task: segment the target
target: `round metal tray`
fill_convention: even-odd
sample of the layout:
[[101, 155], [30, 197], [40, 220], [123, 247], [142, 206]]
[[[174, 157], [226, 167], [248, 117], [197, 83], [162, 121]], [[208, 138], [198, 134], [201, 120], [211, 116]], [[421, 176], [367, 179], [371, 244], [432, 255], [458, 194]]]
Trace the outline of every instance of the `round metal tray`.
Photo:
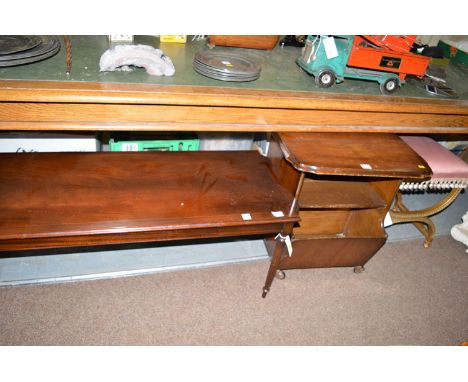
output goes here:
[[202, 72], [206, 74], [209, 74], [214, 75], [219, 77], [236, 78], [240, 79], [247, 78], [255, 78], [259, 77], [259, 73], [250, 75], [249, 75], [228, 74], [220, 72], [207, 69], [202, 67], [198, 67], [194, 65], [194, 69], [198, 71], [198, 72]]
[[7, 35], [3, 36], [0, 36], [0, 55], [7, 55], [25, 51], [29, 50], [38, 46], [41, 42], [40, 36], [12, 35]]
[[207, 69], [201, 69], [194, 65], [194, 70], [200, 74], [213, 79], [225, 81], [236, 82], [246, 82], [253, 81], [259, 78], [260, 74], [250, 75], [249, 76], [243, 75], [227, 75], [219, 72], [206, 70]]
[[4, 67], [20, 65], [31, 63], [43, 60], [50, 57], [54, 55], [59, 51], [61, 46], [59, 41], [56, 37], [50, 36], [39, 36], [41, 41], [41, 44], [27, 51], [20, 52], [16, 54], [13, 54], [0, 56], [0, 67]]
[[256, 72], [251, 72], [243, 73], [233, 72], [226, 68], [219, 69], [199, 62], [199, 61], [194, 60], [193, 65], [199, 69], [208, 72], [216, 73], [231, 76], [258, 76], [260, 72], [260, 70]]
[[203, 51], [205, 52], [197, 52], [193, 60], [212, 68], [226, 73], [252, 75], [259, 73], [261, 69], [260, 65], [254, 61], [240, 55], [220, 52]]

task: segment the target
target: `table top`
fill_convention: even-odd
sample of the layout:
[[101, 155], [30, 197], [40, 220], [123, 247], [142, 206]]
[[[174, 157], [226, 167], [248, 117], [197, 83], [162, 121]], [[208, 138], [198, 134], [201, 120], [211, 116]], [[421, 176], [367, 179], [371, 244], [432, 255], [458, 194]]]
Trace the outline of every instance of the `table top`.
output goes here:
[[256, 227], [263, 225], [275, 225], [299, 220], [296, 211], [289, 215], [293, 195], [277, 183], [268, 170], [269, 160], [254, 151], [242, 152], [225, 152], [66, 153], [40, 153], [0, 154], [0, 195], [0, 250], [7, 241], [27, 241], [88, 235], [90, 244], [98, 235], [117, 235], [149, 233], [146, 241], [161, 239], [182, 239], [185, 231], [203, 230], [206, 237], [222, 236], [224, 230], [234, 226], [245, 230], [244, 234], [257, 234]]
[[430, 166], [420, 157], [400, 138], [394, 134], [346, 133], [279, 133], [278, 135], [281, 147], [286, 159], [296, 168], [300, 171], [323, 175], [339, 175], [412, 179], [420, 179], [429, 178], [431, 174]]

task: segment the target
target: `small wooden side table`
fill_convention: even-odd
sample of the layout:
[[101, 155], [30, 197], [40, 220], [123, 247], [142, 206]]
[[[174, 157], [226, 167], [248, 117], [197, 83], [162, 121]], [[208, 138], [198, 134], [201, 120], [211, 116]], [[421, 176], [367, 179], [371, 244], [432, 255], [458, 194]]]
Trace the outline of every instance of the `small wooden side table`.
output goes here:
[[[297, 188], [299, 212], [301, 221], [295, 225], [292, 235], [292, 254], [284, 249], [279, 260], [272, 259], [272, 265], [279, 278], [284, 278], [286, 269], [333, 267], [355, 267], [355, 272], [361, 272], [365, 263], [378, 251], [388, 238], [382, 225], [402, 179], [426, 179], [430, 177], [431, 171], [427, 163], [395, 134], [315, 133], [278, 133], [273, 136], [269, 155], [283, 171], [296, 173], [296, 184], [291, 184], [291, 189]], [[272, 254], [275, 242], [271, 238], [266, 242]], [[277, 159], [284, 154], [284, 159]]]

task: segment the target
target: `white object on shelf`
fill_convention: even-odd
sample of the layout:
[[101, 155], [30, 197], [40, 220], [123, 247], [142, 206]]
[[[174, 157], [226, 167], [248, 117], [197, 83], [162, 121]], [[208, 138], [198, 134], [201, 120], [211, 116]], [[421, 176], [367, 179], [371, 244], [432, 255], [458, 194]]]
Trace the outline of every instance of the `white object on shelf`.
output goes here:
[[109, 41], [112, 42], [133, 42], [133, 35], [116, 34], [114, 35], [109, 35]]
[[202, 151], [220, 150], [229, 151], [233, 151], [252, 150], [253, 142], [253, 133], [235, 133], [213, 132], [206, 132], [208, 133], [199, 132], [198, 134], [200, 141], [200, 145], [199, 150]]
[[100, 151], [100, 143], [94, 134], [85, 134], [45, 133], [31, 133], [0, 133], [0, 152], [61, 152], [93, 152]]
[[135, 45], [117, 45], [114, 47], [105, 51], [101, 56], [99, 64], [101, 72], [105, 71], [128, 70], [130, 66], [143, 67], [149, 75], [162, 76], [172, 76], [175, 72], [175, 68], [170, 58], [164, 54], [161, 50], [148, 45]]

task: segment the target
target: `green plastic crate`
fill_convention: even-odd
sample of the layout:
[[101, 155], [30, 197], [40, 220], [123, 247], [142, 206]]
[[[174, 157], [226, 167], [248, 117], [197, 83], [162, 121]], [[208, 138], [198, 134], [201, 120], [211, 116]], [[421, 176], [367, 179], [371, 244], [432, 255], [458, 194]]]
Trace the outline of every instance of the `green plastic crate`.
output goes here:
[[129, 140], [117, 141], [113, 139], [109, 140], [110, 151], [118, 152], [129, 151], [199, 151], [199, 139], [171, 139], [149, 140]]

